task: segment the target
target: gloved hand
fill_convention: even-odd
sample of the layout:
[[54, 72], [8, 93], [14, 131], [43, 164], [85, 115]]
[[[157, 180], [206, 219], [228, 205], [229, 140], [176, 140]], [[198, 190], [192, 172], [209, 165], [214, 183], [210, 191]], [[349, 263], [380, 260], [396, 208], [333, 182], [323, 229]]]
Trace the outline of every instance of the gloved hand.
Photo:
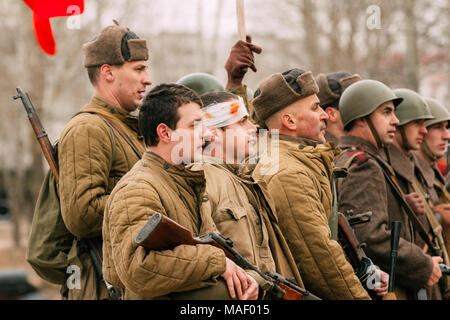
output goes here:
[[242, 85], [242, 80], [249, 66], [254, 72], [257, 72], [256, 65], [255, 67], [253, 52], [259, 54], [262, 52], [262, 48], [258, 46], [251, 43], [252, 40], [250, 35], [247, 35], [247, 41], [245, 42], [241, 40], [235, 43], [231, 49], [230, 54], [226, 63], [225, 66], [228, 76], [228, 86], [232, 87], [236, 87]]

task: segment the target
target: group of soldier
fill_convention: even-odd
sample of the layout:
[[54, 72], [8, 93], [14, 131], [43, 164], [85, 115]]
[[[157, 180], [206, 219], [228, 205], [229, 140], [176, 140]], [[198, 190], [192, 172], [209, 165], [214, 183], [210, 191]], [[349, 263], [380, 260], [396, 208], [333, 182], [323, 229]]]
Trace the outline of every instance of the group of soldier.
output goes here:
[[[242, 269], [218, 248], [207, 244], [193, 245], [182, 244], [167, 250], [149, 250], [136, 244], [136, 236], [152, 215], [158, 212], [174, 220], [196, 236], [216, 232], [232, 239], [236, 250], [264, 273], [276, 272], [322, 299], [381, 299], [387, 295], [390, 266], [391, 221], [402, 221], [395, 277], [396, 299], [416, 299], [425, 293], [428, 299], [449, 299], [448, 277], [442, 274], [438, 263], [448, 263], [448, 243], [450, 224], [450, 202], [443, 178], [435, 163], [444, 154], [449, 135], [447, 128], [450, 115], [443, 105], [407, 89], [393, 90], [379, 81], [361, 78], [356, 74], [338, 72], [313, 76], [312, 72], [296, 68], [264, 78], [251, 98], [242, 82], [247, 69], [256, 70], [253, 54], [262, 52], [249, 38], [234, 45], [225, 66], [229, 80], [225, 90], [201, 93], [179, 83], [166, 83], [155, 86], [145, 95], [146, 88], [152, 84], [148, 71], [149, 56], [146, 41], [127, 28], [116, 24], [103, 29], [97, 38], [83, 46], [85, 67], [94, 90], [93, 98], [65, 127], [59, 141], [59, 192], [62, 215], [68, 230], [80, 241], [74, 241], [70, 264], [78, 264], [81, 269], [81, 288], [62, 287], [62, 299], [109, 299], [107, 287], [95, 271], [89, 255], [79, 242], [84, 238], [96, 239], [103, 247], [103, 279], [120, 292], [122, 299], [270, 299], [267, 280], [250, 270]], [[338, 212], [348, 215], [371, 212], [370, 220], [353, 226], [357, 239], [366, 245], [364, 251], [375, 267], [372, 286], [358, 277], [339, 240], [337, 218]]]

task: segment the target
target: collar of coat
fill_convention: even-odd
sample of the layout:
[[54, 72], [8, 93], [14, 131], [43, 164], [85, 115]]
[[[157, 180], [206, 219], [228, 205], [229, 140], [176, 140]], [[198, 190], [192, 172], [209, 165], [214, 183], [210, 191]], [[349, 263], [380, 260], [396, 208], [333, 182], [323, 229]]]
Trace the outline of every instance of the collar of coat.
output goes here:
[[393, 144], [389, 144], [387, 147], [389, 154], [391, 166], [394, 170], [396, 174], [397, 174], [412, 184], [414, 180], [415, 170], [415, 165], [413, 157], [410, 151], [407, 155], [398, 148]]
[[328, 172], [328, 176], [331, 177], [333, 171], [334, 161], [335, 156], [339, 154], [340, 150], [334, 147], [334, 145], [331, 141], [324, 144], [316, 141], [304, 138], [281, 135], [279, 135], [279, 144], [280, 152], [286, 152], [293, 156], [299, 160], [305, 163], [305, 157], [309, 159], [321, 162], [325, 167]]
[[223, 159], [218, 158], [210, 156], [203, 156], [202, 163], [198, 164], [189, 165], [188, 168], [195, 171], [203, 170], [204, 165], [210, 165], [221, 168], [230, 172], [236, 176], [240, 180], [245, 183], [250, 184], [255, 184], [255, 182], [251, 175], [251, 171], [247, 169], [245, 164], [232, 164], [224, 163]]
[[199, 170], [193, 171], [186, 167], [182, 168], [175, 166], [170, 164], [157, 154], [149, 151], [146, 151], [143, 156], [142, 161], [144, 167], [148, 167], [157, 169], [162, 170], [168, 174], [178, 185], [185, 186], [186, 184], [193, 188], [196, 193], [198, 188], [202, 189], [205, 185], [205, 176], [203, 170]]
[[384, 163], [384, 167], [389, 168], [390, 174], [395, 174], [390, 164], [386, 160], [384, 156], [382, 151], [380, 151], [371, 143], [369, 141], [362, 138], [351, 135], [344, 135], [340, 137], [338, 148], [345, 150], [349, 149], [353, 146], [359, 146], [366, 153], [372, 157]]
[[425, 183], [428, 188], [432, 188], [434, 184], [435, 178], [435, 173], [432, 165], [431, 165], [424, 160], [419, 156], [415, 154], [413, 154], [415, 165], [416, 163], [416, 169], [420, 175], [423, 179]]
[[107, 112], [110, 116], [119, 120], [125, 124], [129, 127], [135, 132], [139, 132], [138, 127], [138, 118], [132, 115], [127, 111], [121, 108], [116, 105], [112, 104], [97, 96], [93, 96], [89, 104], [82, 108], [81, 111], [84, 111], [84, 109], [99, 109]]

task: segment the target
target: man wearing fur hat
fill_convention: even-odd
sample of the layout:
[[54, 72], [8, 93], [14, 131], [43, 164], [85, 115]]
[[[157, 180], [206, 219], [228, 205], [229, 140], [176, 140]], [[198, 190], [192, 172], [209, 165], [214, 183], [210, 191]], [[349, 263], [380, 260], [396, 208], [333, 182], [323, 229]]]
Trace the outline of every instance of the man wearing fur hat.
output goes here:
[[[254, 96], [253, 105], [255, 113], [260, 125], [268, 128], [271, 136], [271, 152], [262, 156], [253, 173], [255, 179], [265, 181], [276, 206], [276, 210], [281, 229], [292, 252], [306, 288], [323, 299], [371, 299], [356, 276], [352, 267], [347, 260], [340, 244], [332, 237], [329, 222], [332, 212], [332, 204], [333, 200], [331, 184], [333, 169], [333, 159], [339, 152], [329, 143], [325, 143], [324, 135], [328, 116], [321, 107], [317, 94], [319, 90], [313, 74], [296, 68], [282, 73], [273, 74], [261, 82]], [[279, 132], [279, 140], [274, 138]]]
[[337, 146], [340, 136], [344, 135], [344, 130], [339, 110], [339, 104], [340, 98], [345, 89], [351, 84], [360, 80], [360, 76], [357, 74], [351, 74], [347, 72], [332, 72], [334, 73], [320, 74], [315, 78], [319, 88], [318, 97], [322, 108], [328, 115], [327, 126], [325, 134], [325, 138], [327, 142], [333, 142]]
[[68, 230], [77, 238], [69, 255], [69, 264], [78, 266], [81, 271], [81, 287], [72, 289], [63, 288], [62, 293], [64, 299], [107, 299], [108, 295], [105, 285], [99, 278], [81, 239], [86, 238], [92, 239], [101, 247], [103, 213], [107, 199], [116, 183], [138, 160], [145, 150], [144, 144], [139, 134], [137, 117], [129, 114], [140, 106], [146, 87], [152, 84], [148, 71], [148, 52], [145, 40], [141, 39], [126, 27], [119, 26], [116, 21], [116, 25], [105, 27], [96, 38], [83, 46], [85, 67], [94, 90], [94, 94], [90, 102], [82, 108], [79, 113], [70, 120], [61, 134], [58, 151], [60, 179], [58, 187], [63, 218]]

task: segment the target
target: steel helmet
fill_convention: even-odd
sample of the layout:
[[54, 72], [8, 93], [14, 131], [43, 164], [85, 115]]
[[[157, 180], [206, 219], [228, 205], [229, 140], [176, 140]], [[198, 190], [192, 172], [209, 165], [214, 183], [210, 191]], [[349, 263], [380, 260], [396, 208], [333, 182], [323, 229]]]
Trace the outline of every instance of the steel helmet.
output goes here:
[[398, 126], [403, 126], [412, 121], [421, 119], [428, 120], [434, 118], [425, 100], [419, 94], [412, 90], [403, 88], [393, 90], [398, 97], [403, 98], [403, 101], [399, 104], [395, 110], [395, 114], [399, 121]]
[[393, 101], [395, 108], [403, 99], [396, 96], [394, 92], [390, 88], [380, 81], [367, 79], [368, 80], [361, 80], [352, 84], [343, 92], [339, 105], [339, 110], [343, 122], [344, 128], [351, 122], [357, 119], [365, 117], [371, 114], [381, 105], [389, 101]]
[[191, 73], [180, 78], [176, 83], [184, 85], [195, 91], [199, 95], [210, 92], [224, 91], [224, 86], [213, 76], [209, 74], [205, 73]]
[[424, 98], [424, 99], [428, 105], [431, 113], [434, 117], [434, 119], [430, 119], [425, 121], [425, 126], [428, 127], [435, 124], [446, 121], [450, 121], [450, 114], [446, 107], [436, 100], [431, 98]]

